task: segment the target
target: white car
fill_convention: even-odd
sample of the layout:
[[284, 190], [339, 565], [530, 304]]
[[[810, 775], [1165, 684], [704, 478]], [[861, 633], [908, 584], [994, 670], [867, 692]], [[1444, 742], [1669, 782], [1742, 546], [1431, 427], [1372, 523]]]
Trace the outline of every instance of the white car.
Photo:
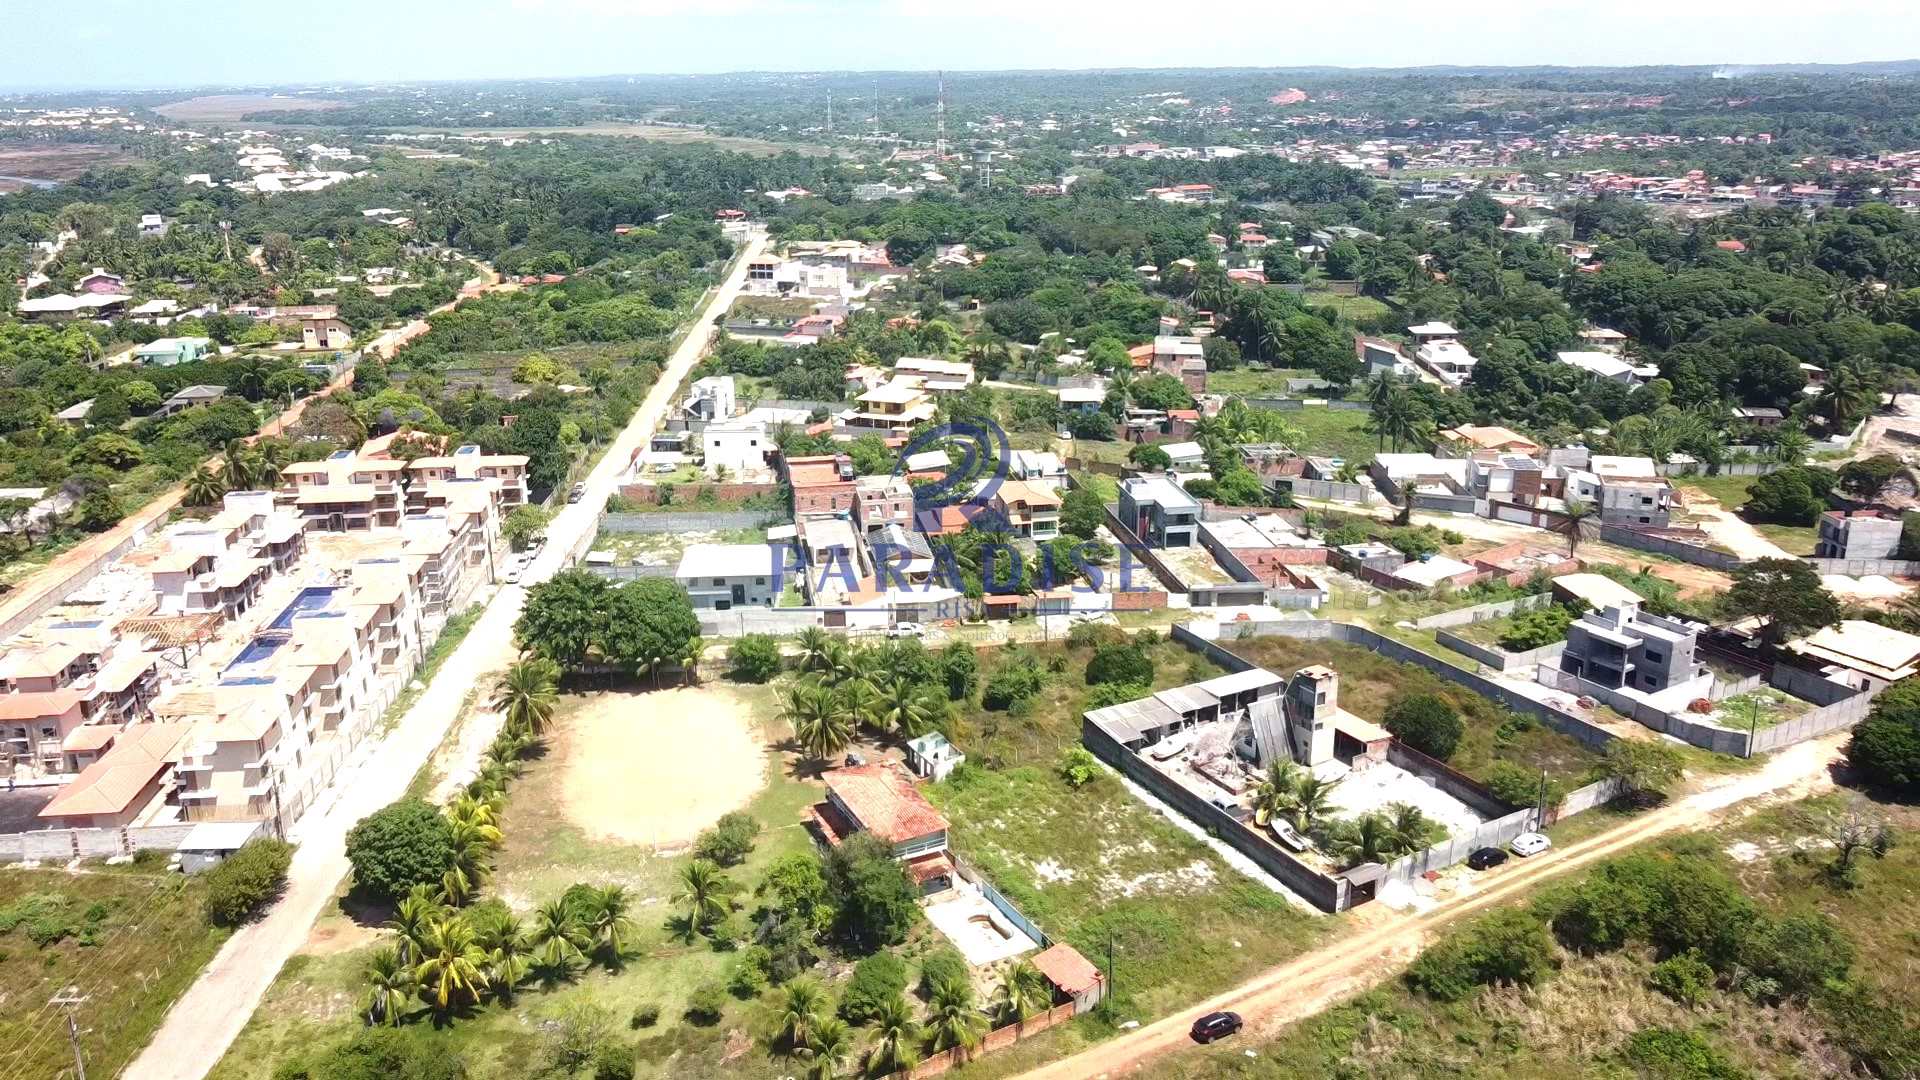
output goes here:
[[901, 622], [894, 625], [887, 630], [887, 636], [892, 638], [922, 637], [925, 631], [921, 624], [913, 622]]
[[1514, 853], [1523, 857], [1529, 857], [1549, 850], [1552, 845], [1548, 837], [1538, 832], [1529, 832], [1516, 836], [1509, 846]]

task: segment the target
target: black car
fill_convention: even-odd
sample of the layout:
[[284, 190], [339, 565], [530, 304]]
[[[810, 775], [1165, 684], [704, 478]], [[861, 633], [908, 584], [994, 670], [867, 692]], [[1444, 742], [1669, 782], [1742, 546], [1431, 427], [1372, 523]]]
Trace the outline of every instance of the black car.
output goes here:
[[1239, 1014], [1229, 1011], [1219, 1011], [1205, 1015], [1194, 1022], [1191, 1031], [1192, 1037], [1198, 1042], [1205, 1044], [1239, 1032], [1243, 1026], [1243, 1019]]
[[1467, 861], [1468, 866], [1475, 870], [1486, 870], [1503, 864], [1510, 858], [1506, 850], [1496, 847], [1484, 847], [1471, 853]]

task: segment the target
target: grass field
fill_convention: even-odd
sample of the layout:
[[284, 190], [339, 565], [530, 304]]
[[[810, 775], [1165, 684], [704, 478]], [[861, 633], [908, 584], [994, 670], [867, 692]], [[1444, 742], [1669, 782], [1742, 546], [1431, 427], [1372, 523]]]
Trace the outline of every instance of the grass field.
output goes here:
[[[1715, 499], [1726, 512], [1735, 513], [1747, 502], [1752, 486], [1761, 478], [1756, 476], [1722, 476], [1693, 476], [1675, 479], [1678, 486], [1697, 490]], [[1804, 526], [1759, 522], [1741, 514], [1759, 533], [1791, 555], [1802, 556], [1813, 554], [1817, 541], [1817, 529], [1810, 525]]]
[[1314, 378], [1316, 373], [1308, 369], [1273, 368], [1250, 365], [1236, 370], [1209, 372], [1207, 382], [1207, 392], [1252, 397], [1290, 397], [1287, 384], [1289, 379]]
[[1553, 781], [1574, 785], [1583, 782], [1601, 757], [1575, 739], [1514, 715], [1497, 703], [1421, 669], [1349, 644], [1275, 636], [1230, 643], [1230, 650], [1284, 677], [1310, 664], [1325, 664], [1340, 674], [1340, 706], [1364, 718], [1380, 722], [1389, 704], [1401, 694], [1433, 693], [1448, 701], [1464, 720], [1465, 732], [1448, 765], [1484, 782], [1496, 762], [1509, 761], [1536, 772], [1544, 770]]
[[1347, 319], [1357, 321], [1379, 318], [1388, 314], [1394, 309], [1375, 297], [1341, 295], [1310, 290], [1302, 296], [1302, 300], [1310, 306], [1321, 307], [1332, 307]]
[[1314, 456], [1336, 457], [1363, 464], [1371, 461], [1377, 449], [1377, 437], [1365, 430], [1370, 414], [1364, 410], [1309, 407], [1296, 410], [1287, 410], [1281, 414], [1288, 423], [1300, 429], [1305, 437], [1300, 447], [1301, 454]]
[[45, 1003], [73, 986], [86, 1000], [75, 1012], [81, 1045], [93, 1076], [117, 1076], [153, 1033], [168, 1008], [217, 951], [227, 934], [205, 924], [199, 882], [181, 877], [150, 858], [128, 867], [91, 866], [77, 874], [60, 869], [6, 869], [0, 874], [0, 999], [8, 1006], [0, 1022], [0, 1075], [26, 1077], [69, 1076], [72, 1060], [62, 1011]]
[[199, 96], [154, 107], [153, 111], [171, 120], [182, 122], [236, 122], [248, 113], [264, 111], [323, 111], [343, 107], [349, 104], [345, 101], [304, 96], [245, 94], [218, 94]]
[[[1452, 1005], [1414, 995], [1398, 979], [1293, 1026], [1265, 1044], [1236, 1043], [1185, 1054], [1163, 1063], [1155, 1075], [1196, 1080], [1443, 1076], [1483, 1080], [1508, 1077], [1716, 1078], [1911, 1075], [1920, 1064], [1920, 1039], [1912, 1022], [1920, 1005], [1920, 921], [1909, 899], [1920, 886], [1920, 849], [1899, 844], [1883, 859], [1860, 858], [1858, 886], [1836, 889], [1823, 875], [1831, 854], [1821, 848], [1822, 817], [1839, 809], [1848, 795], [1839, 794], [1763, 811], [1743, 822], [1666, 842], [1662, 847], [1705, 854], [1736, 879], [1744, 892], [1771, 916], [1818, 909], [1840, 926], [1854, 951], [1849, 980], [1881, 1015], [1832, 1007], [1824, 996], [1805, 1004], [1766, 1004], [1723, 982], [1707, 988], [1705, 999], [1693, 1007], [1678, 1005], [1649, 987], [1655, 955], [1641, 945], [1588, 957], [1560, 950], [1558, 970], [1536, 988], [1485, 988]], [[1719, 1061], [1688, 1058], [1693, 1067], [1654, 1065], [1634, 1056], [1633, 1036], [1652, 1029], [1684, 1032]], [[1910, 806], [1874, 806], [1908, 836], [1920, 825], [1920, 811]], [[1875, 1070], [1863, 1070], [1849, 1047], [1873, 1044], [1884, 1057]], [[1861, 1032], [1876, 1032], [1881, 1042], [1859, 1039]]]

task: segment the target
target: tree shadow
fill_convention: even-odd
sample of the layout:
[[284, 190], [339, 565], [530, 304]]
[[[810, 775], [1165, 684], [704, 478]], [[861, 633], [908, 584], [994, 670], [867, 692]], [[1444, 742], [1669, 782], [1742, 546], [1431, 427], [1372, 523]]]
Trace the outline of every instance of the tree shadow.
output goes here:
[[337, 908], [342, 915], [362, 928], [381, 929], [395, 916], [396, 902], [384, 897], [373, 896], [356, 886], [336, 901]]

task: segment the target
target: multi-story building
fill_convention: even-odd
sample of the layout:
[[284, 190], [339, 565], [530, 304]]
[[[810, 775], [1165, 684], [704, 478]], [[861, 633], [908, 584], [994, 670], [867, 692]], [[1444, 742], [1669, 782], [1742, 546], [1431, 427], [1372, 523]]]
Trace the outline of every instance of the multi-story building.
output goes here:
[[1151, 364], [1154, 371], [1179, 378], [1190, 391], [1196, 393], [1205, 392], [1207, 371], [1201, 338], [1189, 336], [1161, 335], [1154, 338]]
[[826, 513], [853, 512], [856, 496], [854, 471], [850, 457], [843, 454], [784, 458], [784, 467], [788, 483], [793, 495], [795, 515]]
[[913, 357], [901, 357], [895, 364], [893, 374], [896, 379], [918, 379], [921, 387], [934, 394], [962, 391], [974, 384], [976, 375], [972, 364], [935, 358]]
[[513, 454], [485, 454], [477, 445], [462, 445], [451, 454], [418, 458], [406, 464], [407, 490], [407, 508], [411, 511], [429, 506], [429, 495], [436, 483], [467, 482], [487, 479], [496, 482], [503, 514], [525, 503], [529, 500], [528, 456]]
[[1118, 512], [1120, 521], [1144, 543], [1153, 548], [1186, 547], [1196, 544], [1200, 510], [1198, 501], [1163, 474], [1126, 478], [1120, 485]]
[[1018, 480], [1009, 480], [1002, 483], [993, 496], [993, 508], [1007, 521], [1014, 537], [1044, 542], [1057, 538], [1060, 534], [1061, 499], [1050, 490]]
[[948, 852], [949, 824], [942, 814], [925, 799], [904, 767], [891, 761], [833, 769], [824, 775], [828, 798], [810, 808], [806, 817], [824, 840], [835, 847], [857, 833], [868, 832], [883, 842], [905, 867], [924, 894], [950, 888], [955, 870]]
[[1569, 626], [1560, 670], [1610, 689], [1628, 689], [1651, 695], [1698, 679], [1702, 670], [1695, 660], [1698, 627], [1688, 623], [1643, 612], [1636, 603], [1624, 603], [1586, 614]]
[[937, 408], [929, 391], [915, 378], [896, 378], [857, 396], [854, 409], [842, 414], [842, 421], [847, 427], [885, 432], [903, 432], [933, 418]]
[[407, 463], [396, 459], [361, 456], [350, 450], [339, 450], [322, 461], [292, 463], [281, 470], [282, 483], [291, 491], [293, 504], [308, 531], [339, 532], [396, 527], [405, 509], [403, 483]]
[[776, 449], [764, 423], [742, 419], [710, 423], [700, 432], [704, 468], [708, 475], [715, 477], [749, 478], [766, 471], [769, 454]]
[[1833, 510], [1824, 512], [1819, 519], [1815, 557], [1835, 559], [1892, 559], [1897, 557], [1903, 533], [1903, 521], [1898, 517], [1888, 516], [1873, 508], [1853, 511]]
[[675, 580], [686, 590], [695, 610], [724, 611], [739, 607], [773, 607], [778, 599], [777, 581], [779, 568], [775, 564], [779, 548], [766, 543], [756, 544], [694, 544], [685, 550], [675, 572]]
[[889, 476], [864, 476], [856, 479], [854, 517], [862, 532], [869, 536], [895, 525], [909, 527], [913, 522], [914, 500], [912, 487], [904, 478]]

